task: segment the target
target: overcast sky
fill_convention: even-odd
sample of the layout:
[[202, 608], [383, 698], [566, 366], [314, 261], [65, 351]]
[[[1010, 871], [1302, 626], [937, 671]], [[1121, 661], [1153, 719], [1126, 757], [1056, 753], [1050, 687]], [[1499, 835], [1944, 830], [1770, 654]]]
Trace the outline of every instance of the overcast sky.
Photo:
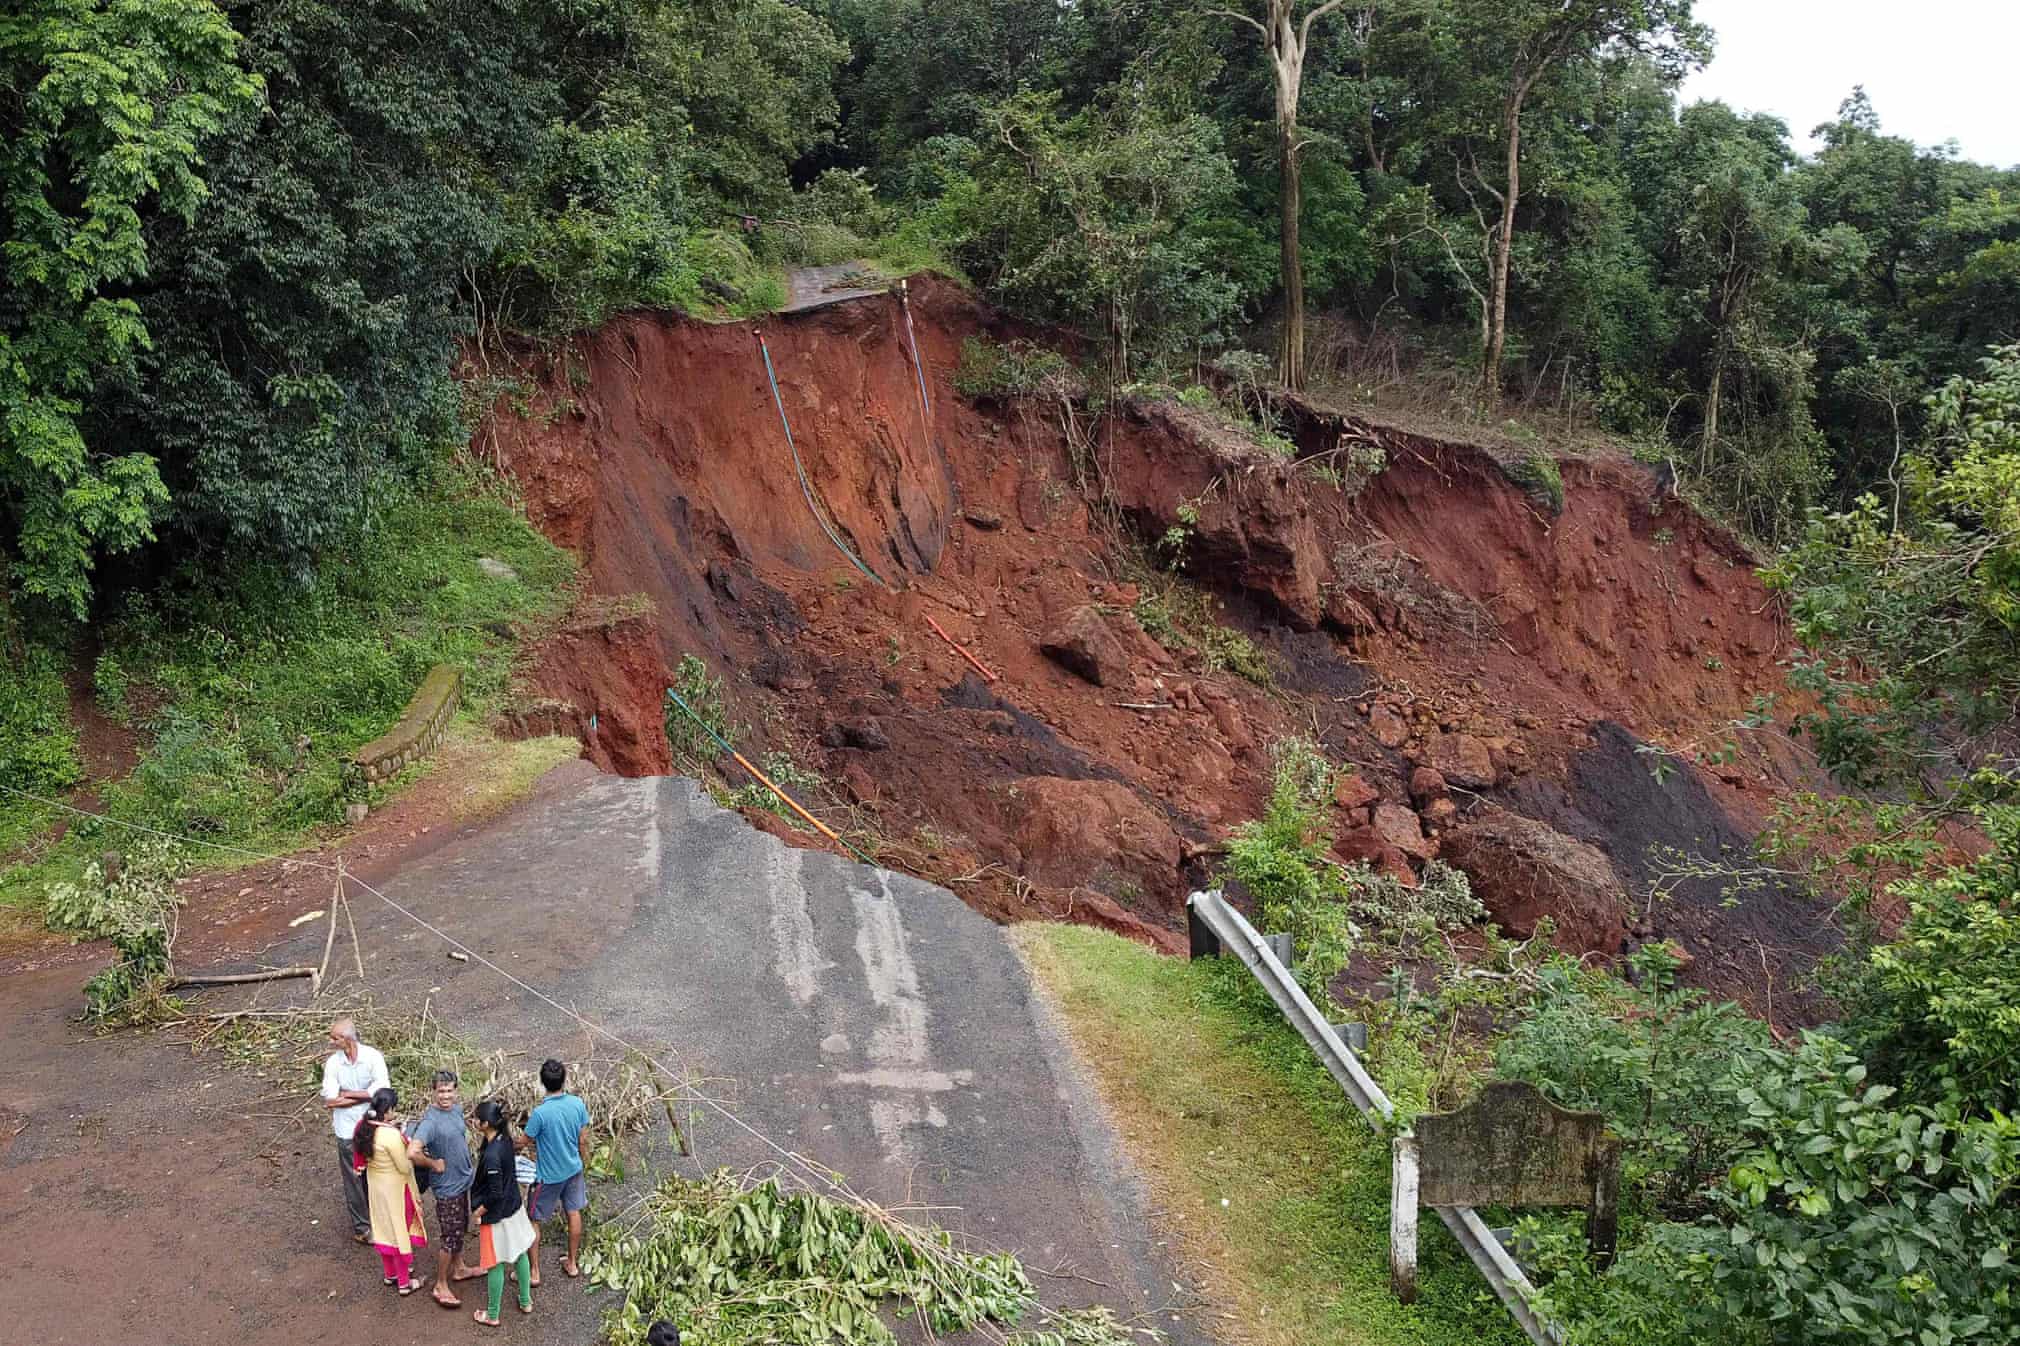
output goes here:
[[1955, 139], [1965, 157], [2006, 167], [2020, 162], [2020, 0], [1697, 0], [1693, 13], [1718, 31], [1713, 62], [1683, 85], [1684, 101], [1718, 98], [1743, 109], [1775, 113], [1788, 122], [1798, 147], [1807, 149], [1809, 129], [1831, 117], [1855, 84], [1865, 85], [1886, 131], [1928, 146]]

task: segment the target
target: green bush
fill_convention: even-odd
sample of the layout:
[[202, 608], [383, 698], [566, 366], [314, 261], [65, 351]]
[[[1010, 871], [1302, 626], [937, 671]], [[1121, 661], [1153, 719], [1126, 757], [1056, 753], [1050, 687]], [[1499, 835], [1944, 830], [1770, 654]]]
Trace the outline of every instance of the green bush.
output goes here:
[[1731, 1003], [1713, 1003], [1700, 991], [1675, 987], [1678, 960], [1662, 945], [1648, 945], [1628, 961], [1635, 981], [1573, 979], [1560, 967], [1542, 973], [1536, 1008], [1500, 1042], [1496, 1065], [1502, 1077], [1527, 1080], [1566, 1107], [1604, 1112], [1610, 1128], [1626, 1142], [1624, 1196], [1673, 1215], [1702, 1210], [1705, 1186], [1721, 1174], [1741, 1143], [1746, 1109], [1735, 1095], [1736, 1080], [1758, 1065], [1772, 1043], [1765, 1027]]
[[1243, 823], [1230, 836], [1223, 878], [1237, 881], [1254, 899], [1259, 923], [1269, 933], [1288, 932], [1293, 936], [1297, 957], [1296, 976], [1317, 1002], [1328, 1003], [1330, 982], [1345, 966], [1360, 935], [1349, 914], [1353, 894], [1346, 872], [1327, 855], [1332, 840], [1325, 813], [1331, 799], [1333, 769], [1311, 741], [1289, 736], [1272, 744], [1273, 785], [1263, 817]]
[[687, 707], [685, 711], [670, 693], [665, 699], [664, 717], [667, 736], [675, 762], [699, 766], [712, 762], [721, 751], [717, 737], [734, 747], [745, 731], [732, 721], [722, 680], [710, 674], [705, 663], [694, 654], [685, 654], [675, 669], [672, 690]]
[[1062, 354], [1025, 341], [998, 343], [984, 338], [972, 337], [964, 339], [960, 361], [953, 382], [956, 392], [972, 400], [1010, 401], [1037, 392], [1050, 379], [1070, 371], [1070, 364]]
[[[10, 654], [0, 672], [0, 780], [22, 789], [44, 794], [58, 792], [76, 783], [83, 775], [75, 735], [67, 714], [68, 699], [60, 657], [51, 649], [31, 643], [18, 660]], [[0, 799], [0, 809], [14, 802]]]
[[1893, 894], [1909, 904], [1909, 916], [1896, 939], [1873, 950], [1863, 996], [1855, 1004], [1851, 1024], [1874, 1071], [1916, 1101], [1957, 1100], [1970, 1115], [2020, 1112], [2020, 907], [2020, 807], [1983, 808], [1979, 816], [1994, 844], [1977, 862], [1896, 886]]

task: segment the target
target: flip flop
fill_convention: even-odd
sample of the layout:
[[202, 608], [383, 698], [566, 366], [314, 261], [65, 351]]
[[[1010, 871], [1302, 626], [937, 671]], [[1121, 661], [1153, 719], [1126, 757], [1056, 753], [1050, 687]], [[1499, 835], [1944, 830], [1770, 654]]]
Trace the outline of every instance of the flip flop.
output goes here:
[[577, 1278], [580, 1274], [580, 1270], [579, 1266], [564, 1262], [563, 1267], [564, 1274], [570, 1278]]
[[444, 1309], [453, 1310], [461, 1307], [461, 1299], [453, 1298], [445, 1299], [439, 1295], [431, 1293], [431, 1299]]

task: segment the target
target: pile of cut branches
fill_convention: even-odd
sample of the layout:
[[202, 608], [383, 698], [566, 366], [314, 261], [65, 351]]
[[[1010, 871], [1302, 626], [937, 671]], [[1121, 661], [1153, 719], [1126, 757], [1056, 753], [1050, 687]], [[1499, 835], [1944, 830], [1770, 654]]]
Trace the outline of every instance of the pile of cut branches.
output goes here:
[[[692, 1346], [822, 1346], [837, 1341], [893, 1346], [897, 1338], [879, 1313], [888, 1304], [900, 1318], [920, 1313], [932, 1333], [977, 1329], [1015, 1346], [1122, 1346], [1159, 1339], [1154, 1331], [1125, 1328], [1106, 1308], [1055, 1314], [1040, 1307], [1022, 1264], [1007, 1253], [963, 1253], [944, 1231], [918, 1229], [870, 1203], [785, 1188], [777, 1176], [719, 1170], [704, 1179], [670, 1177], [622, 1217], [597, 1226], [583, 1261], [593, 1284], [620, 1292], [623, 1301], [605, 1315], [606, 1340], [613, 1346], [640, 1346], [655, 1319], [674, 1321]], [[1033, 1330], [1012, 1331], [1035, 1308], [1043, 1323]]]

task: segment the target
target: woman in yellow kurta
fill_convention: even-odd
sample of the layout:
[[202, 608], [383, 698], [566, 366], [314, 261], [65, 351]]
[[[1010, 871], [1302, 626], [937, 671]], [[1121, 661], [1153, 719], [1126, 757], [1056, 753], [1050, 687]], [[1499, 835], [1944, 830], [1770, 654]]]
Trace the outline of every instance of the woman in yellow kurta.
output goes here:
[[403, 1297], [422, 1287], [422, 1282], [413, 1277], [414, 1250], [427, 1244], [408, 1141], [390, 1117], [398, 1097], [390, 1087], [377, 1090], [353, 1137], [354, 1164], [365, 1174], [371, 1222], [371, 1239], [382, 1259], [386, 1285], [397, 1285]]

